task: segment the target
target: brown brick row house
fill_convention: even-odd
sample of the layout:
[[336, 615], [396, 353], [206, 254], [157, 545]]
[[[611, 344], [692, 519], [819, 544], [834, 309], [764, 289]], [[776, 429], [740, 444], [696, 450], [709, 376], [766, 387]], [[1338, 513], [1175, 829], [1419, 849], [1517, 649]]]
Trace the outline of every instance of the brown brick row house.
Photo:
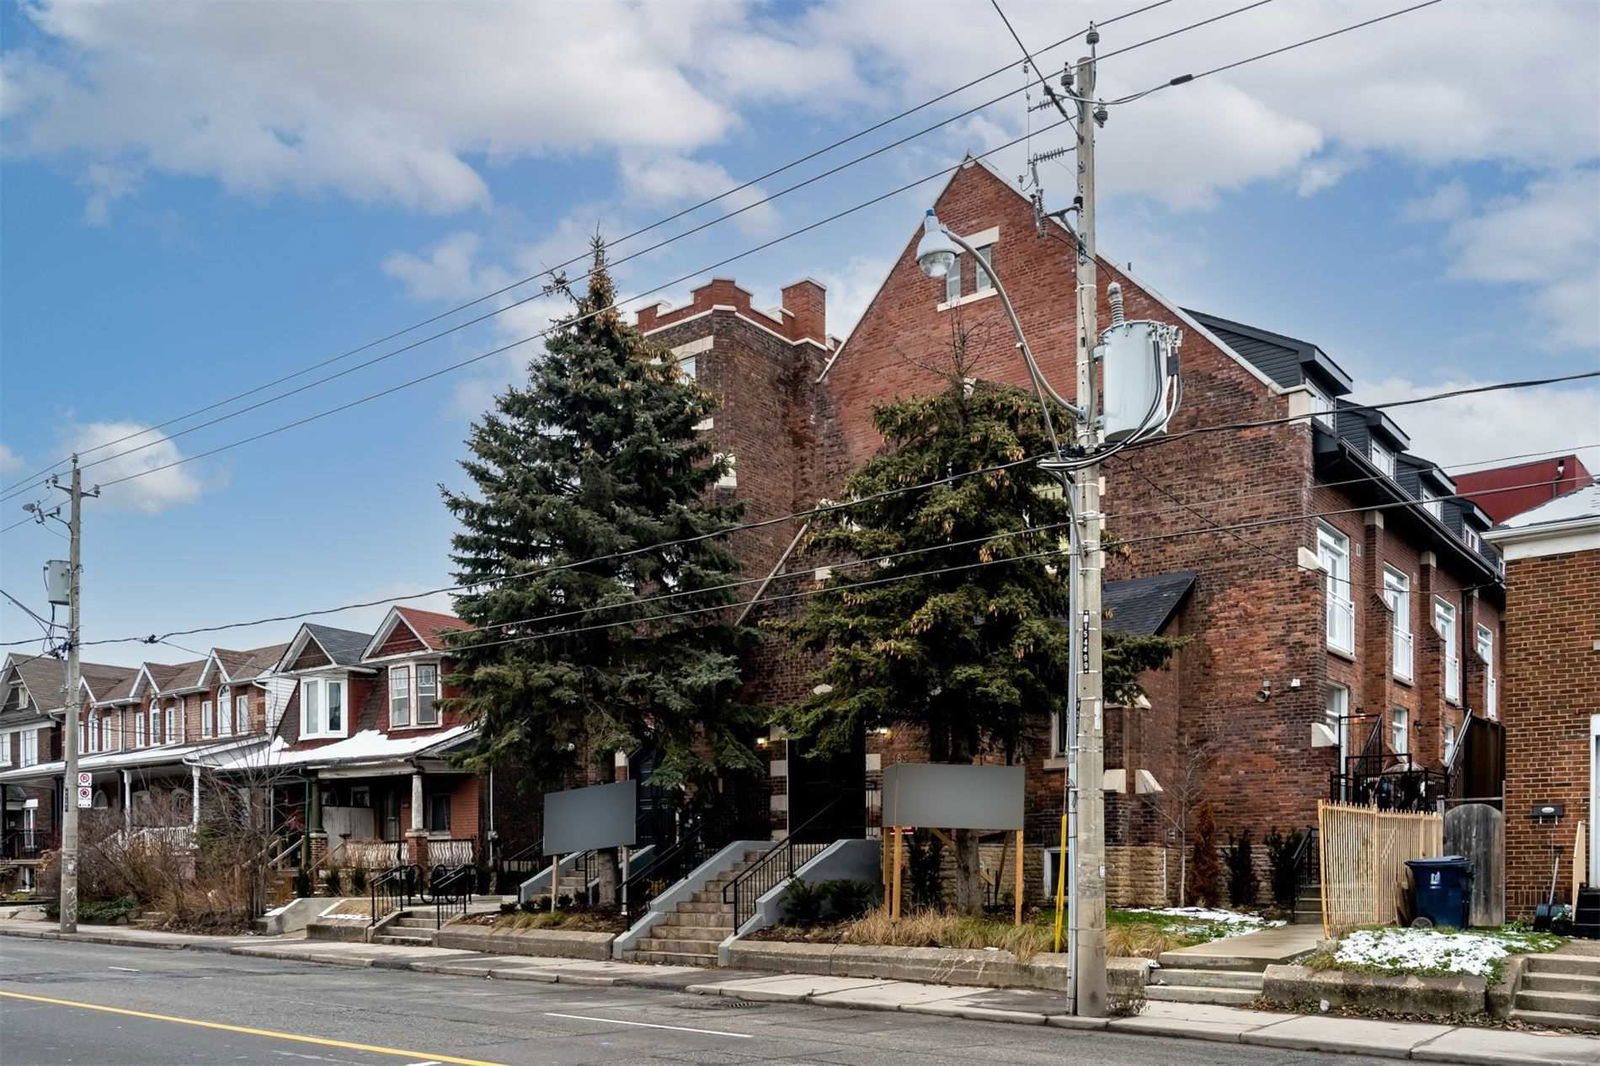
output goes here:
[[[1190, 640], [1169, 670], [1148, 678], [1148, 707], [1107, 708], [1107, 830], [1113, 891], [1128, 901], [1170, 897], [1176, 859], [1168, 809], [1191, 764], [1203, 765], [1198, 787], [1226, 833], [1311, 825], [1317, 800], [1332, 796], [1403, 806], [1435, 806], [1464, 781], [1451, 770], [1465, 744], [1498, 744], [1496, 714], [1504, 648], [1497, 553], [1480, 539], [1490, 522], [1436, 464], [1413, 454], [1397, 421], [1350, 405], [1354, 382], [1333, 357], [1313, 343], [1221, 317], [1184, 310], [1110, 262], [1101, 262], [1102, 325], [1110, 320], [1103, 287], [1119, 282], [1129, 318], [1150, 318], [1182, 328], [1183, 403], [1168, 432], [1241, 422], [1276, 423], [1132, 449], [1105, 466], [1107, 531], [1129, 545], [1106, 573], [1130, 617], [1159, 617], [1159, 631]], [[723, 403], [706, 431], [737, 466], [727, 488], [756, 520], [801, 511], [837, 494], [846, 475], [882, 446], [870, 420], [874, 405], [944, 387], [937, 364], [957, 331], [965, 334], [971, 376], [1025, 386], [1027, 380], [993, 289], [972, 262], [936, 282], [920, 273], [914, 231], [846, 343], [827, 338], [822, 287], [806, 281], [783, 289], [783, 307], [765, 313], [733, 282], [720, 278], [694, 291], [689, 305], [642, 311], [638, 327], [680, 355]], [[953, 176], [934, 204], [941, 219], [980, 250], [1002, 279], [1044, 372], [1071, 396], [1077, 248], [1059, 225], [1040, 236], [1029, 200], [982, 162], [972, 161]], [[771, 831], [776, 837], [843, 796], [839, 833], [876, 832], [875, 792], [885, 763], [920, 757], [913, 737], [876, 734], [859, 738], [857, 750], [825, 763], [806, 759], [802, 745], [775, 730], [767, 741]], [[1040, 720], [1025, 753], [1030, 794], [1030, 885], [1041, 885], [1055, 845], [1064, 769], [1054, 723]], [[773, 594], [808, 587], [826, 562], [788, 551], [803, 525], [799, 520], [737, 535], [735, 545], [752, 577], [772, 576]], [[805, 694], [814, 664], [770, 638], [752, 664], [751, 700], [771, 706]], [[758, 606], [755, 617], [783, 616], [794, 604]]]

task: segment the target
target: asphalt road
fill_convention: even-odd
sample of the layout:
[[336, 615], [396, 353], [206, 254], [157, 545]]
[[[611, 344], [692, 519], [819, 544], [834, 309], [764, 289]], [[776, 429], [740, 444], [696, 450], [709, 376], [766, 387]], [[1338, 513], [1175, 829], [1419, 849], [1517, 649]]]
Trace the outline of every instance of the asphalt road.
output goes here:
[[1200, 1064], [1355, 1066], [1377, 1060], [1245, 1046], [790, 1004], [753, 1004], [676, 992], [509, 982], [197, 953], [0, 938], [0, 1062], [7, 1066], [157, 1066], [252, 1063], [298, 1066], [309, 1063], [418, 1066], [453, 1063], [557, 1066], [659, 1064], [818, 1064], [822, 1066], [969, 1066], [974, 1063], [1067, 1066], [1177, 1066]]

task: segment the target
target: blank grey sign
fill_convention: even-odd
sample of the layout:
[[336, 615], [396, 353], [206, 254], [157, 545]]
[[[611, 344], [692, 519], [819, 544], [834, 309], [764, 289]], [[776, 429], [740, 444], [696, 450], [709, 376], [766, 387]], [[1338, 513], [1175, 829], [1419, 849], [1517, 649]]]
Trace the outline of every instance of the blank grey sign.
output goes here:
[[884, 769], [883, 822], [885, 826], [1001, 830], [1020, 830], [1024, 828], [1024, 767], [1019, 766], [964, 765], [901, 763]]
[[569, 854], [594, 849], [635, 845], [636, 836], [637, 780], [625, 781], [545, 794], [544, 799], [544, 825], [543, 852], [548, 856]]

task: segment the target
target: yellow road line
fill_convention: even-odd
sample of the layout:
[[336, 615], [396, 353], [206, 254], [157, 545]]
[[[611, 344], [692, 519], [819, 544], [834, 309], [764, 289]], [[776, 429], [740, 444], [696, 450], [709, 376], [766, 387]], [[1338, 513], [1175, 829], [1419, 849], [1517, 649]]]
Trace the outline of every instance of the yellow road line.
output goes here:
[[97, 1011], [263, 1037], [403, 1057], [415, 1062], [421, 1060], [465, 1066], [504, 1066], [485, 1061], [330, 1039], [179, 1017], [83, 1002], [32, 995], [0, 990], [0, 997]]

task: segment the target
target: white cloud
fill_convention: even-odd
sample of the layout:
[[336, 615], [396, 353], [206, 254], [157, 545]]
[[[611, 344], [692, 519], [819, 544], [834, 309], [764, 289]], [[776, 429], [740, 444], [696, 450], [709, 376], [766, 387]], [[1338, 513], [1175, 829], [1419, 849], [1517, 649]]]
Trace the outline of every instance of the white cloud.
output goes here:
[[[136, 422], [96, 422], [78, 426], [63, 450], [83, 454], [85, 463], [84, 482], [102, 486], [101, 505], [153, 514], [197, 500], [206, 488], [188, 466], [158, 469], [183, 458], [179, 449], [167, 436]], [[111, 443], [136, 434], [136, 439], [116, 444]], [[113, 485], [108, 483], [131, 476], [132, 480]]]
[[1600, 169], [1579, 168], [1531, 181], [1522, 194], [1487, 204], [1478, 213], [1457, 219], [1449, 228], [1448, 241], [1456, 255], [1449, 271], [1453, 277], [1471, 281], [1530, 286], [1532, 307], [1554, 343], [1593, 350], [1600, 341]]
[[1470, 203], [1470, 193], [1465, 183], [1459, 179], [1454, 179], [1439, 186], [1427, 195], [1408, 202], [1402, 209], [1402, 217], [1408, 221], [1425, 222], [1453, 221], [1465, 213]]
[[[1600, 387], [1573, 387], [1567, 386], [1498, 391], [1392, 409], [1387, 412], [1411, 437], [1412, 451], [1446, 467], [1491, 460], [1535, 451], [1577, 451], [1591, 470], [1600, 465], [1600, 448], [1581, 449], [1576, 446], [1600, 444]], [[1402, 378], [1389, 378], [1359, 392], [1362, 402], [1381, 402], [1405, 399], [1490, 383], [1475, 380], [1420, 383]]]
[[[624, 153], [620, 160], [622, 180], [634, 206], [680, 208], [718, 196], [742, 183], [719, 164], [668, 154]], [[736, 224], [745, 232], [763, 232], [772, 229], [778, 213], [770, 204], [759, 203], [767, 196], [758, 184], [721, 198], [714, 207], [723, 212], [739, 212], [735, 217]], [[652, 240], [660, 239], [660, 235], [652, 235]], [[699, 222], [690, 218], [686, 224]]]
[[817, 277], [827, 288], [827, 329], [830, 334], [842, 338], [847, 338], [887, 275], [894, 262], [894, 254], [879, 256], [853, 256], [838, 269], [820, 271]]
[[0, 444], [0, 474], [8, 474], [22, 468], [25, 464], [22, 457], [7, 445]]

